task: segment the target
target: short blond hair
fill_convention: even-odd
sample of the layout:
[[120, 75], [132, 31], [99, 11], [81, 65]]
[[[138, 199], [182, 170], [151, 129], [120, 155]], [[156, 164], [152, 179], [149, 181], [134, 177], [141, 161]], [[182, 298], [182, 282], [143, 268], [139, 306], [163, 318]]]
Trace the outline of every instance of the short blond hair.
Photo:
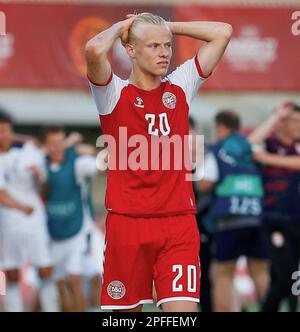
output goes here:
[[146, 12], [144, 13], [138, 14], [134, 19], [132, 23], [131, 27], [129, 31], [128, 42], [131, 43], [134, 41], [135, 37], [134, 38], [136, 27], [142, 24], [164, 25], [166, 25], [166, 23], [165, 19], [158, 15]]
[[153, 14], [151, 13], [146, 12], [144, 13], [138, 14], [134, 19], [132, 26], [133, 27], [141, 23], [145, 23], [158, 25], [162, 25], [166, 23], [165, 19], [158, 15]]

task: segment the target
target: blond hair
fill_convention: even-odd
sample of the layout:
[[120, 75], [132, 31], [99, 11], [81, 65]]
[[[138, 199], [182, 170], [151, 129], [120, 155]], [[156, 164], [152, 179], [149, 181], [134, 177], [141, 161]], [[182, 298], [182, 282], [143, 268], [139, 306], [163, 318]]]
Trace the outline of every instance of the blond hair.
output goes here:
[[136, 32], [138, 26], [142, 24], [164, 25], [166, 25], [166, 23], [165, 19], [158, 15], [157, 15], [150, 13], [146, 12], [144, 13], [138, 14], [134, 19], [130, 28], [128, 38], [128, 42], [131, 43], [135, 40]]

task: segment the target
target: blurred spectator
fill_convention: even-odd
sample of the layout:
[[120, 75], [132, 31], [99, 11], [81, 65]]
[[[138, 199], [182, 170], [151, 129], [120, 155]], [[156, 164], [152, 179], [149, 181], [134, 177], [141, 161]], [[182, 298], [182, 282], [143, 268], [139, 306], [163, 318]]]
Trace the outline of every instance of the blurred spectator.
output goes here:
[[[197, 212], [196, 216], [197, 224], [199, 230], [200, 236], [200, 251], [201, 273], [200, 292], [200, 296], [201, 312], [212, 312], [211, 297], [211, 284], [209, 275], [211, 260], [212, 233], [210, 229], [205, 222], [206, 220], [206, 216], [211, 200], [211, 193], [205, 194], [200, 192], [197, 183], [196, 178], [193, 182], [193, 186], [197, 207]], [[196, 152], [195, 146], [196, 142], [195, 138], [198, 134], [197, 128], [195, 120], [191, 117], [189, 117], [189, 135], [191, 136], [192, 148], [192, 160], [196, 160], [196, 156], [194, 155]], [[193, 168], [192, 172], [197, 174], [197, 169], [203, 166], [193, 164]], [[198, 153], [202, 153], [202, 151], [198, 151]]]
[[214, 196], [208, 213], [209, 217], [214, 219], [215, 223], [214, 246], [214, 259], [212, 275], [213, 281], [213, 303], [214, 311], [234, 311], [239, 310], [234, 305], [233, 281], [237, 259], [241, 256], [246, 256], [248, 260], [248, 268], [255, 285], [257, 295], [260, 302], [264, 299], [268, 285], [268, 256], [264, 234], [261, 228], [260, 221], [262, 207], [263, 189], [259, 172], [252, 158], [251, 146], [245, 136], [239, 134], [240, 120], [236, 114], [230, 111], [222, 111], [215, 116], [217, 141], [211, 148], [205, 159], [205, 168], [203, 180], [199, 181], [200, 192], [208, 192], [213, 191]]
[[[43, 132], [43, 142], [47, 155], [47, 189], [45, 194], [48, 217], [48, 226], [50, 234], [52, 238], [52, 251], [54, 260], [55, 274], [60, 294], [62, 309], [64, 311], [84, 311], [85, 307], [81, 279], [83, 272], [83, 257], [88, 253], [86, 243], [90, 229], [90, 211], [88, 207], [90, 200], [90, 192], [87, 183], [88, 179], [97, 174], [96, 159], [92, 156], [79, 156], [74, 147], [66, 148], [66, 137], [64, 129], [59, 127], [53, 127], [51, 128], [45, 128]], [[93, 276], [96, 271], [92, 271]]]
[[292, 274], [299, 269], [300, 251], [300, 150], [300, 107], [292, 102], [284, 102], [279, 107], [277, 113], [272, 116], [264, 123], [255, 130], [250, 136], [251, 142], [260, 145], [264, 145], [266, 152], [257, 152], [256, 159], [265, 164], [263, 168], [263, 175], [265, 191], [264, 214], [264, 226], [269, 238], [272, 255], [271, 282], [270, 288], [262, 310], [274, 312], [279, 310], [281, 302], [284, 298], [288, 298], [289, 308], [290, 311], [297, 311], [297, 297], [292, 295], [291, 289], [293, 283]]
[[55, 285], [52, 280], [52, 262], [49, 244], [50, 240], [48, 236], [45, 211], [40, 196], [39, 189], [45, 179], [39, 150], [33, 143], [28, 142], [18, 147], [13, 147], [13, 122], [7, 114], [1, 111], [0, 116], [0, 210], [1, 264], [7, 279], [7, 293], [5, 297], [5, 311], [24, 311], [24, 306], [20, 292], [21, 270], [29, 260], [32, 265], [38, 269], [40, 280], [40, 303], [43, 311], [58, 311]]

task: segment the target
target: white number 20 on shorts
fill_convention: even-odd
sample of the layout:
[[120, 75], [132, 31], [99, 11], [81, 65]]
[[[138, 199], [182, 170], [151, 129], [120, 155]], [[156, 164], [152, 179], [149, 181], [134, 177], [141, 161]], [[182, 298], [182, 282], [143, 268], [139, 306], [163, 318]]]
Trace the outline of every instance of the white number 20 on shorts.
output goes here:
[[[194, 265], [188, 265], [187, 268], [187, 287], [188, 292], [190, 292], [195, 293], [196, 291], [197, 280], [196, 279], [197, 275], [196, 270], [196, 266]], [[177, 274], [173, 281], [172, 286], [173, 292], [182, 292], [183, 290], [183, 285], [179, 282], [182, 277], [183, 273], [183, 266], [181, 265], [173, 265], [172, 268], [172, 272], [177, 272]]]

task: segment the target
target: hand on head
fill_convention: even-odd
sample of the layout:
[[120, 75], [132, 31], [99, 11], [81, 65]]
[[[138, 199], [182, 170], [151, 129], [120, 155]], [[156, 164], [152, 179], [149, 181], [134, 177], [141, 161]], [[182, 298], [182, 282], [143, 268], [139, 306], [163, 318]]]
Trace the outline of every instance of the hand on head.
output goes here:
[[127, 13], [126, 18], [123, 22], [122, 20], [123, 28], [123, 32], [120, 38], [121, 40], [122, 45], [125, 46], [126, 43], [128, 43], [129, 31], [134, 20], [137, 15], [135, 14], [128, 14]]
[[66, 139], [66, 144], [69, 148], [69, 146], [73, 146], [77, 144], [82, 143], [84, 139], [82, 134], [78, 132], [74, 131], [75, 132], [71, 132]]
[[293, 101], [289, 100], [286, 100], [280, 104], [278, 108], [277, 113], [278, 120], [282, 120], [287, 118], [291, 113], [293, 110]]

